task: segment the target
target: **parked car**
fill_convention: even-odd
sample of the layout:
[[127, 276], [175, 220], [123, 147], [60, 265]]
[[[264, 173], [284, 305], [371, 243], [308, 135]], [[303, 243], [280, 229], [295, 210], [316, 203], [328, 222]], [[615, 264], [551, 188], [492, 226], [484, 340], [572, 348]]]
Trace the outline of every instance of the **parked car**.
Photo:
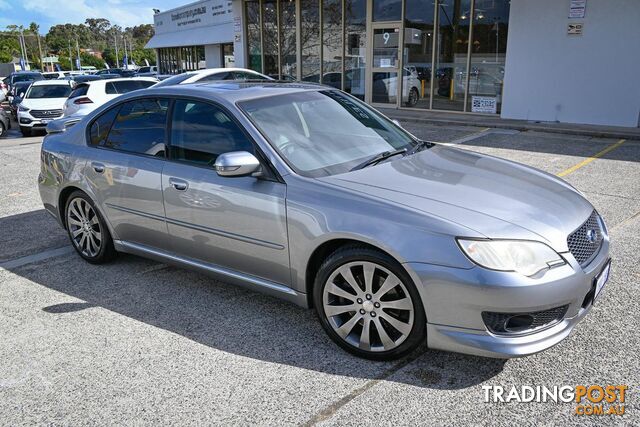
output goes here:
[[9, 97], [9, 105], [10, 111], [12, 116], [17, 120], [17, 115], [18, 105], [21, 103], [22, 99], [33, 81], [23, 81], [14, 83], [12, 90]]
[[176, 75], [161, 81], [155, 87], [160, 87], [181, 84], [227, 80], [244, 80], [248, 81], [255, 80], [275, 80], [263, 74], [251, 70], [239, 68], [212, 68], [195, 71], [191, 71]]
[[430, 348], [497, 357], [517, 357], [539, 352], [561, 342], [590, 310], [609, 276], [609, 237], [603, 220], [583, 195], [561, 179], [523, 165], [466, 150], [420, 141], [366, 104], [341, 91], [319, 85], [227, 82], [222, 84], [178, 85], [131, 92], [103, 106], [63, 132], [46, 135], [42, 147], [39, 188], [44, 206], [66, 229], [73, 247], [88, 263], [104, 263], [123, 251], [190, 268], [309, 307], [314, 306], [324, 330], [337, 344], [356, 355], [374, 359], [393, 359], [408, 353], [425, 340]]
[[66, 117], [73, 115], [85, 115], [107, 102], [123, 94], [135, 90], [144, 89], [152, 86], [158, 82], [158, 80], [150, 77], [136, 77], [132, 78], [124, 78], [105, 80], [100, 80], [82, 83], [77, 85], [69, 95], [63, 106], [63, 116]]
[[[69, 76], [64, 78], [64, 80], [72, 81], [75, 84], [88, 82], [98, 80], [102, 80], [104, 75], [99, 76], [88, 74], [87, 75], [83, 75]], [[116, 75], [114, 76], [118, 77], [120, 76]]]
[[62, 108], [67, 98], [72, 90], [72, 82], [61, 80], [40, 80], [32, 83], [26, 92], [18, 107], [17, 116], [18, 122], [23, 136], [30, 136], [34, 129], [44, 129], [49, 122], [54, 119], [62, 116]]
[[11, 122], [8, 114], [2, 109], [0, 109], [0, 137], [4, 135], [7, 130], [11, 128]]
[[21, 71], [12, 73], [5, 79], [5, 82], [8, 86], [10, 92], [13, 84], [23, 81], [38, 81], [44, 79], [43, 75], [39, 72], [27, 71]]
[[56, 79], [61, 79], [65, 77], [65, 76], [64, 72], [60, 71], [56, 71], [52, 72], [43, 72], [42, 75], [44, 78], [45, 79], [49, 80]]
[[121, 77], [131, 77], [135, 76], [136, 72], [135, 70], [128, 70], [117, 68], [108, 68], [110, 69], [106, 69], [100, 70], [94, 73], [95, 75], [116, 74], [120, 76]]
[[157, 76], [158, 72], [158, 67], [156, 66], [143, 66], [137, 69], [136, 76], [145, 77], [153, 77]]
[[[398, 77], [389, 77], [387, 73], [374, 73], [373, 84], [373, 102], [387, 103], [390, 96], [395, 97], [397, 93]], [[402, 103], [407, 106], [412, 107], [416, 106], [420, 98], [420, 91], [421, 83], [418, 77], [417, 71], [415, 69], [403, 68]]]

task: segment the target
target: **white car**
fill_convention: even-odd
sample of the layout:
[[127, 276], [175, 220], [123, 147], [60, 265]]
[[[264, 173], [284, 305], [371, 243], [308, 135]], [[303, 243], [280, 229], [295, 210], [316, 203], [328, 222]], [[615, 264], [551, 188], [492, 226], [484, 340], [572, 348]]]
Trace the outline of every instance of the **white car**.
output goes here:
[[52, 120], [62, 116], [62, 109], [67, 98], [72, 90], [72, 83], [68, 81], [58, 80], [41, 80], [32, 83], [26, 92], [17, 110], [17, 117], [21, 131], [24, 136], [31, 136], [32, 130], [40, 128], [44, 130], [47, 124]]
[[143, 89], [147, 88], [157, 83], [157, 79], [149, 77], [134, 77], [132, 78], [120, 78], [105, 80], [98, 80], [81, 83], [79, 83], [69, 95], [63, 106], [63, 117], [85, 115], [114, 98], [134, 90]]
[[252, 70], [240, 68], [212, 68], [195, 71], [191, 71], [176, 75], [168, 78], [155, 85], [154, 87], [160, 87], [181, 84], [186, 84], [200, 82], [228, 80], [238, 80], [242, 81], [257, 80], [275, 80], [270, 77]]

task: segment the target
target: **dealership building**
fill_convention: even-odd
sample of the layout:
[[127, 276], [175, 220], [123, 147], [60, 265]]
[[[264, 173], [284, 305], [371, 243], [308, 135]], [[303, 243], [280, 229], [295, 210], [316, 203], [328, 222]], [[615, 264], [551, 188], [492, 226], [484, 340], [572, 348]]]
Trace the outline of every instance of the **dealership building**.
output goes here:
[[154, 19], [156, 33], [147, 46], [156, 49], [160, 73], [172, 74], [203, 68], [236, 66], [250, 68], [276, 78], [323, 83], [343, 90], [377, 107], [498, 115], [504, 118], [540, 121], [640, 127], [640, 0], [423, 0], [204, 0], [155, 14]]

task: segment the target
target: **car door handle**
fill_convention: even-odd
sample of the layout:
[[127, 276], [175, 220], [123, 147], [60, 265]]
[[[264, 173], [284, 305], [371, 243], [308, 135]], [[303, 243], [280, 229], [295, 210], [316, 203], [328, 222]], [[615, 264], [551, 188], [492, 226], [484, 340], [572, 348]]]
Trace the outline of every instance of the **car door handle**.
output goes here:
[[169, 178], [169, 182], [176, 190], [180, 191], [184, 191], [188, 189], [188, 182], [180, 179], [174, 178]]
[[92, 162], [91, 165], [95, 172], [100, 174], [104, 172], [105, 168], [106, 167], [102, 164], [97, 162]]

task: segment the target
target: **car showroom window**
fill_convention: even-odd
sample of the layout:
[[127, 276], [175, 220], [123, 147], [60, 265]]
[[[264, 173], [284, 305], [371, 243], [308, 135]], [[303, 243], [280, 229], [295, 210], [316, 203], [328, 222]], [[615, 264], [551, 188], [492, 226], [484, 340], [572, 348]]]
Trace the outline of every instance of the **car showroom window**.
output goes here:
[[112, 126], [104, 146], [108, 148], [129, 152], [153, 156], [164, 157], [165, 149], [165, 134], [167, 110], [170, 102], [166, 99], [157, 99], [149, 98], [125, 102], [120, 109]]
[[221, 109], [211, 104], [184, 100], [176, 100], [173, 111], [171, 134], [170, 153], [171, 159], [206, 165], [213, 165], [218, 155], [234, 151], [246, 151], [254, 153], [253, 145], [234, 121]]
[[119, 105], [113, 108], [112, 108], [101, 115], [96, 119], [95, 119], [91, 125], [89, 133], [89, 145], [96, 146], [100, 146], [105, 144], [109, 131], [121, 106]]

